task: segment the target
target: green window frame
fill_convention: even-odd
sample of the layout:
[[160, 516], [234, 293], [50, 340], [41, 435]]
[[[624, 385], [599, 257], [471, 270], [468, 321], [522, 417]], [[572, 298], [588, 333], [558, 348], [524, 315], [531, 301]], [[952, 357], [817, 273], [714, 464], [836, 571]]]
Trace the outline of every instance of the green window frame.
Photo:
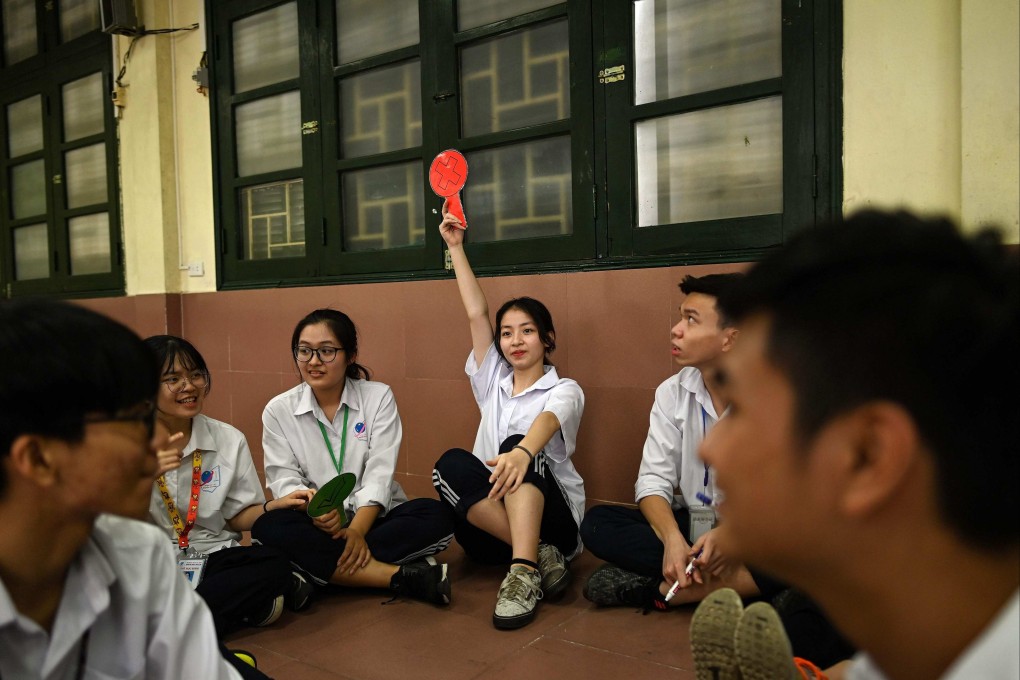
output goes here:
[[[453, 147], [471, 157], [544, 140], [569, 139], [571, 225], [568, 233], [472, 243], [469, 227], [467, 246], [478, 273], [502, 274], [749, 260], [781, 244], [792, 230], [836, 214], [840, 204], [841, 5], [807, 0], [781, 0], [781, 76], [635, 105], [633, 77], [600, 82], [599, 71], [622, 66], [622, 73], [634, 73], [633, 3], [616, 0], [570, 0], [480, 26], [457, 30], [457, 2], [417, 2], [420, 42], [342, 63], [338, 57], [336, 0], [231, 0], [206, 4], [212, 59], [211, 74], [219, 288], [239, 288], [446, 277], [443, 243], [436, 227], [440, 202], [427, 185], [428, 166], [438, 152]], [[638, 227], [635, 126], [644, 121], [771, 98], [782, 98], [782, 210], [770, 214], [712, 219]], [[467, 129], [460, 57], [473, 47], [558, 23], [565, 22], [569, 53], [569, 113], [560, 118], [481, 132]], [[412, 63], [420, 68], [420, 143], [345, 157], [340, 131], [344, 123], [339, 90], [350, 79]], [[345, 215], [344, 176], [350, 173], [397, 165], [422, 174], [411, 198], [418, 212], [408, 220], [425, 227], [418, 240], [385, 249], [359, 250], [344, 243], [353, 229]], [[289, 4], [297, 6], [299, 63], [295, 77], [241, 92], [234, 92], [232, 26], [248, 17]], [[244, 176], [239, 171], [236, 114], [239, 106], [289, 92], [300, 97], [300, 165]], [[252, 219], [243, 221], [241, 195], [250, 188], [299, 182], [303, 191], [303, 253], [282, 258], [256, 257], [250, 249]], [[470, 227], [472, 217], [472, 182], [470, 177], [463, 197]]]
[[[98, 29], [98, 6], [76, 2], [35, 3], [36, 34], [35, 55], [7, 64], [7, 51], [0, 50], [0, 229], [0, 296], [51, 295], [66, 297], [91, 297], [123, 294], [125, 289], [120, 225], [117, 146], [113, 104], [107, 95], [112, 89], [112, 52], [110, 38]], [[63, 86], [87, 77], [101, 78], [102, 130], [64, 137]], [[41, 103], [43, 148], [11, 157], [7, 106], [37, 96]], [[12, 183], [19, 165], [42, 161], [45, 212], [15, 218]], [[15, 244], [19, 228], [44, 225], [47, 236], [45, 274], [36, 273], [36, 278], [23, 279], [16, 274]], [[68, 155], [87, 156], [91, 162], [105, 164], [105, 196], [100, 201], [94, 187], [86, 199], [69, 200]], [[76, 248], [72, 231], [105, 214], [109, 242], [100, 231], [90, 234], [81, 231], [79, 243], [98, 250], [99, 266]], [[60, 20], [63, 5], [87, 18], [80, 34], [63, 41], [61, 32], [68, 29]], [[0, 12], [0, 43], [6, 34]], [[108, 256], [108, 267], [101, 261]]]

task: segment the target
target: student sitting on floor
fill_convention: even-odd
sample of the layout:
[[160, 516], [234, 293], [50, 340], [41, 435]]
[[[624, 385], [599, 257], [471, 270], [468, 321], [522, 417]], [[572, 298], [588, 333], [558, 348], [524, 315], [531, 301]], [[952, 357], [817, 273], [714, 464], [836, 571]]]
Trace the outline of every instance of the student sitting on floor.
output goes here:
[[497, 629], [521, 628], [533, 619], [539, 598], [561, 595], [571, 579], [566, 560], [581, 552], [578, 526], [585, 504], [584, 483], [571, 462], [584, 404], [583, 392], [575, 381], [559, 377], [547, 357], [555, 348], [555, 334], [550, 313], [542, 303], [527, 297], [507, 301], [497, 312], [494, 332], [485, 296], [471, 269], [463, 248], [464, 230], [444, 205], [440, 229], [450, 252], [462, 301], [467, 312], [473, 347], [465, 369], [482, 416], [473, 450], [450, 449], [437, 461], [432, 479], [441, 498], [456, 512], [456, 537], [469, 557], [486, 563], [511, 564], [499, 590], [492, 621]]
[[[681, 370], [658, 386], [634, 492], [639, 509], [606, 505], [590, 508], [580, 528], [583, 541], [594, 554], [610, 563], [597, 568], [584, 587], [584, 596], [596, 604], [607, 606], [621, 605], [659, 609], [698, 601], [714, 589], [731, 586], [745, 597], [777, 595], [784, 586], [729, 559], [715, 542], [714, 474], [696, 453], [706, 433], [715, 426], [728, 406], [726, 395], [714, 377], [719, 360], [733, 348], [739, 329], [717, 309], [717, 298], [743, 276], [735, 273], [685, 277], [679, 288], [686, 295], [680, 308], [681, 320], [671, 329], [671, 353]], [[674, 584], [678, 584], [667, 606], [665, 595]]]
[[782, 249], [753, 268], [743, 283], [722, 299], [723, 309], [741, 325], [741, 340], [724, 362], [722, 377], [731, 400], [731, 412], [712, 431], [700, 450], [724, 495], [717, 541], [722, 549], [792, 582], [816, 600], [848, 638], [864, 652], [849, 671], [854, 679], [933, 679], [1020, 678], [1020, 454], [1020, 268], [991, 232], [965, 240], [947, 220], [923, 220], [906, 213], [863, 212], [838, 223], [799, 231]]
[[369, 380], [368, 370], [357, 363], [358, 341], [355, 325], [343, 312], [320, 308], [299, 321], [292, 335], [291, 353], [304, 382], [270, 400], [263, 413], [263, 442], [266, 482], [275, 497], [318, 489], [342, 473], [355, 474], [356, 484], [342, 506], [350, 524], [345, 524], [337, 508], [316, 518], [289, 509], [273, 510], [258, 518], [252, 530], [252, 539], [281, 550], [319, 585], [332, 584], [350, 587], [388, 588], [401, 595], [441, 605], [450, 603], [451, 591], [446, 564], [438, 564], [431, 556], [445, 549], [453, 537], [450, 513], [439, 500], [427, 498], [408, 499], [394, 477], [403, 432], [393, 393], [386, 384]]
[[[210, 611], [179, 573], [167, 539], [156, 527], [124, 517], [144, 518], [157, 468], [156, 447], [167, 435], [154, 436], [155, 418], [153, 400], [158, 386], [158, 367], [148, 348], [128, 329], [81, 307], [53, 302], [27, 300], [0, 302], [0, 678], [140, 678], [176, 680], [183, 678], [228, 679], [241, 677], [221, 654]], [[249, 677], [265, 677], [250, 668]]]
[[231, 425], [202, 415], [203, 404], [211, 388], [211, 378], [203, 356], [186, 340], [166, 334], [146, 339], [162, 369], [156, 404], [158, 420], [171, 432], [172, 446], [160, 454], [167, 458], [153, 487], [148, 518], [165, 532], [181, 555], [196, 558], [204, 563], [196, 589], [210, 607], [220, 637], [245, 626], [267, 626], [278, 619], [285, 605], [297, 612], [307, 605], [314, 587], [300, 574], [292, 570], [286, 556], [271, 547], [257, 545], [240, 546], [241, 532], [250, 530], [255, 520], [266, 511], [281, 508], [304, 509], [311, 493], [304, 490], [267, 502], [244, 435]]

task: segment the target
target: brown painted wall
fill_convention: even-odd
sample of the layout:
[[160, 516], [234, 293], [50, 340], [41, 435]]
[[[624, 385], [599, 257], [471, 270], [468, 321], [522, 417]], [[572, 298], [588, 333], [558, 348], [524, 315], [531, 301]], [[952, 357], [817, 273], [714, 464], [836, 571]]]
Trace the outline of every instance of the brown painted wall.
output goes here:
[[[394, 390], [404, 427], [404, 439], [397, 477], [410, 496], [434, 495], [430, 480], [433, 462], [449, 447], [472, 447], [479, 417], [463, 367], [470, 345], [470, 336], [454, 279], [445, 280], [187, 294], [154, 295], [86, 300], [82, 304], [122, 321], [144, 336], [167, 332], [188, 338], [204, 354], [214, 380], [205, 413], [233, 424], [246, 434], [258, 467], [262, 469], [261, 411], [269, 399], [299, 382], [288, 345], [295, 322], [314, 308], [330, 306], [348, 313], [359, 327], [360, 362]], [[552, 358], [561, 374], [579, 381], [587, 398], [574, 462], [585, 480], [589, 503], [603, 501], [630, 503], [655, 388], [675, 370], [668, 347], [668, 331], [677, 320], [681, 297], [676, 284], [687, 274], [699, 275], [741, 269], [741, 264], [487, 278], [480, 280], [493, 312], [507, 298], [526, 294], [542, 300], [551, 310], [557, 329], [557, 349]]]

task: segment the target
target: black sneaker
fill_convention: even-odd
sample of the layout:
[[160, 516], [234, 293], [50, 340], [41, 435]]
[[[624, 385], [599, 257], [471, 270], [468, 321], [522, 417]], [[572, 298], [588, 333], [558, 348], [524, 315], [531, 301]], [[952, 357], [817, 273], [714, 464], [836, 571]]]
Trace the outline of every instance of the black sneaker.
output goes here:
[[301, 611], [307, 608], [311, 601], [316, 587], [310, 582], [299, 572], [292, 571], [290, 583], [287, 590], [284, 594], [284, 602], [288, 609], [295, 612]]
[[451, 587], [447, 572], [447, 563], [438, 564], [434, 558], [429, 558], [401, 565], [391, 580], [390, 588], [400, 595], [440, 605], [450, 604], [451, 594]]
[[279, 619], [283, 612], [284, 606], [284, 599], [283, 595], [279, 595], [268, 602], [263, 611], [256, 615], [249, 618], [248, 623], [253, 626], [258, 627], [268, 626], [274, 623]]
[[665, 611], [667, 606], [659, 592], [659, 579], [642, 575], [628, 571], [611, 564], [604, 564], [595, 570], [589, 578], [583, 590], [584, 597], [598, 606], [631, 606], [648, 610], [653, 609]]

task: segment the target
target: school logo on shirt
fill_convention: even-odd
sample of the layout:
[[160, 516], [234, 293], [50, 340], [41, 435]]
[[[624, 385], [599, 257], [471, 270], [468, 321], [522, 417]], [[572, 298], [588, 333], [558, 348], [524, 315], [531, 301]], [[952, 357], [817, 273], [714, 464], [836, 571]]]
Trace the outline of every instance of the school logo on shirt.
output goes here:
[[357, 422], [354, 426], [354, 434], [356, 439], [363, 440], [367, 440], [367, 428], [364, 422]]
[[201, 476], [202, 490], [208, 493], [215, 491], [220, 485], [220, 466], [218, 465], [211, 469], [203, 471]]

